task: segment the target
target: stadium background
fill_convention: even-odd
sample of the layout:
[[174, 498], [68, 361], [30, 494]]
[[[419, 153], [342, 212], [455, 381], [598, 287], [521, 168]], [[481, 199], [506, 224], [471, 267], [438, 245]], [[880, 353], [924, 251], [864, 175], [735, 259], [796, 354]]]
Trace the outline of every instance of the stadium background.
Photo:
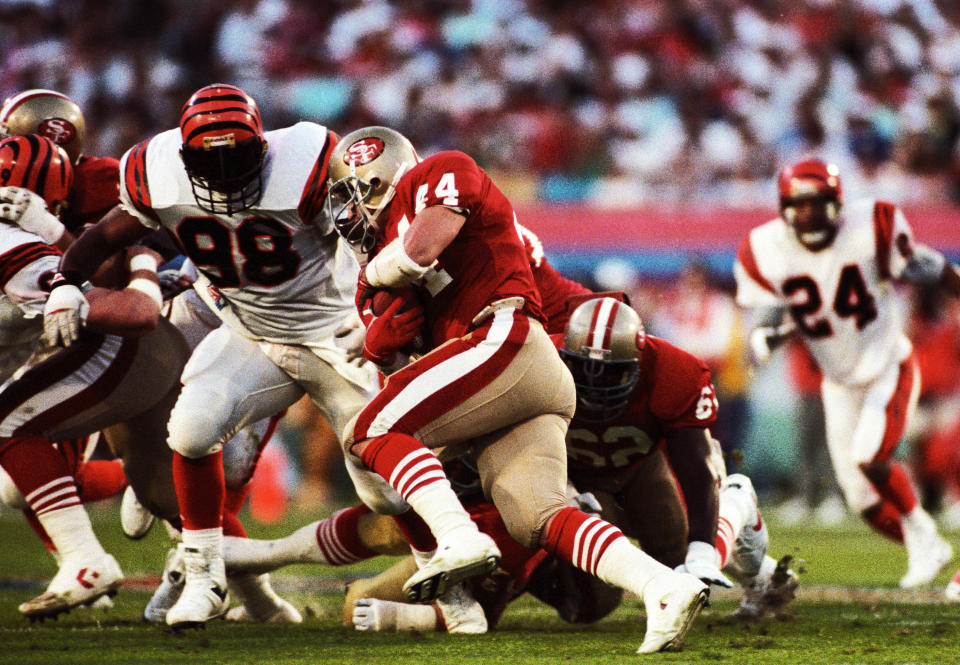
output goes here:
[[[448, 1], [244, 0], [217, 3], [192, 0], [0, 0], [0, 98], [30, 87], [52, 88], [72, 96], [86, 112], [88, 154], [117, 156], [145, 136], [176, 125], [181, 103], [199, 86], [218, 81], [240, 85], [258, 100], [268, 129], [307, 118], [342, 133], [367, 124], [385, 124], [403, 131], [424, 154], [455, 147], [471, 154], [512, 198], [521, 221], [540, 235], [547, 257], [559, 270], [592, 286], [629, 289], [654, 333], [658, 311], [671, 308], [675, 279], [690, 264], [706, 266], [713, 289], [730, 293], [734, 247], [748, 229], [776, 214], [775, 174], [785, 162], [813, 153], [840, 165], [846, 196], [877, 195], [903, 205], [919, 239], [960, 259], [960, 110], [960, 4], [944, 0], [818, 0]], [[746, 380], [748, 419], [741, 433], [745, 467], [767, 492], [782, 491], [799, 463], [794, 433], [797, 396], [785, 379], [782, 359]], [[309, 474], [302, 450], [303, 432], [286, 431], [292, 487]]]

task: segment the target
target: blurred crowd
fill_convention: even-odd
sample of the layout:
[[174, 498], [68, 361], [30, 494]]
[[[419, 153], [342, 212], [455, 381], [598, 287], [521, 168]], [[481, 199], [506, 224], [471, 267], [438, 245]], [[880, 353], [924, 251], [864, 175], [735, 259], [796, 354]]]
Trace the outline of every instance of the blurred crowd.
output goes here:
[[563, 0], [325, 0], [236, 0], [213, 3], [190, 0], [0, 0], [1, 97], [31, 86], [59, 89], [78, 101], [88, 115], [91, 154], [117, 155], [141, 138], [174, 125], [180, 105], [196, 87], [218, 80], [240, 85], [260, 101], [269, 128], [302, 118], [321, 122], [340, 132], [368, 124], [386, 124], [405, 132], [424, 153], [455, 146], [473, 155], [484, 168], [518, 180], [511, 194], [549, 200], [577, 200], [606, 205], [703, 199], [733, 204], [768, 205], [769, 183], [780, 164], [812, 151], [841, 165], [850, 194], [880, 187], [895, 202], [960, 200], [960, 112], [960, 4], [949, 0], [603, 0], [588, 3]]
[[[181, 104], [198, 87], [216, 81], [238, 84], [259, 101], [268, 129], [305, 119], [320, 122], [341, 133], [368, 124], [385, 124], [404, 132], [424, 154], [455, 147], [470, 153], [519, 204], [535, 201], [575, 201], [600, 206], [706, 202], [771, 209], [772, 180], [783, 163], [814, 153], [840, 165], [847, 197], [877, 193], [899, 204], [960, 202], [960, 4], [952, 0], [469, 0], [223, 0], [0, 0], [0, 99], [26, 88], [56, 88], [78, 101], [87, 118], [87, 153], [118, 157], [137, 141], [176, 124]], [[742, 326], [729, 294], [730, 280], [693, 265], [676, 284], [649, 284], [634, 297], [651, 329], [708, 360], [727, 410], [722, 440], [732, 450], [742, 446], [750, 420], [749, 377], [744, 373]], [[350, 490], [336, 457], [302, 446], [303, 433], [324, 426], [295, 411], [279, 435], [301, 459], [277, 460], [276, 474], [299, 473], [288, 485], [318, 483], [302, 495], [340, 502]], [[960, 357], [958, 317], [926, 316], [918, 298], [917, 333]], [[929, 404], [957, 404], [959, 370], [930, 389]], [[940, 406], [919, 421], [930, 431], [941, 431], [954, 423]], [[955, 500], [930, 470], [927, 504]], [[937, 454], [958, 456], [935, 439], [923, 464], [935, 470]], [[795, 487], [786, 489], [819, 502], [825, 489]], [[796, 394], [803, 396], [803, 376], [796, 379]], [[264, 497], [265, 515], [276, 497]]]

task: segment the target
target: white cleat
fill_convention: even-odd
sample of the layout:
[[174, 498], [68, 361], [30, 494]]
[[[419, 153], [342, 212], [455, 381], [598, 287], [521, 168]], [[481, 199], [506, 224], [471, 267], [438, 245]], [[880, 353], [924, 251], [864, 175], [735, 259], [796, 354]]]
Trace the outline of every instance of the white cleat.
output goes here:
[[481, 606], [462, 583], [452, 587], [444, 594], [437, 598], [436, 605], [439, 610], [448, 633], [473, 634], [485, 634], [488, 629], [488, 623], [484, 612]]
[[795, 598], [795, 594], [799, 581], [797, 574], [789, 567], [792, 560], [792, 555], [786, 555], [778, 561], [766, 556], [755, 579], [744, 584], [744, 596], [739, 607], [731, 614], [734, 618], [747, 622], [758, 621], [771, 614], [779, 615], [784, 607]]
[[284, 599], [279, 598], [279, 602], [274, 612], [266, 616], [262, 614], [255, 615], [249, 611], [246, 605], [239, 605], [230, 609], [226, 615], [226, 620], [234, 622], [247, 623], [282, 624], [297, 624], [302, 623], [303, 619], [302, 615], [294, 606]]
[[946, 600], [953, 602], [960, 602], [960, 570], [958, 570], [948, 584], [944, 592]]
[[167, 612], [178, 600], [183, 590], [185, 581], [185, 574], [183, 557], [178, 547], [173, 547], [168, 551], [165, 565], [161, 578], [161, 582], [146, 606], [143, 613], [143, 619], [148, 622], [161, 624], [165, 622]]
[[464, 533], [457, 533], [438, 544], [438, 549], [431, 559], [407, 580], [403, 587], [403, 593], [409, 603], [425, 603], [432, 602], [456, 584], [466, 579], [493, 571], [499, 564], [501, 553], [492, 538], [478, 531], [463, 529]]
[[121, 529], [125, 536], [133, 540], [143, 538], [149, 531], [155, 520], [155, 516], [146, 509], [138, 500], [132, 486], [128, 485], [123, 494], [120, 509], [120, 515]]
[[767, 529], [760, 512], [755, 491], [749, 478], [741, 474], [733, 474], [724, 479], [721, 490], [721, 498], [736, 500], [744, 509], [748, 509], [750, 517], [744, 523], [743, 527], [738, 533], [730, 559], [731, 572], [738, 580], [751, 579], [758, 574], [767, 551], [769, 540]]
[[952, 547], [941, 536], [934, 534], [925, 542], [919, 545], [915, 545], [908, 550], [908, 570], [899, 583], [901, 588], [912, 588], [924, 585], [932, 581], [944, 566], [952, 559], [953, 553]]
[[167, 612], [165, 619], [167, 625], [176, 630], [203, 627], [207, 621], [223, 616], [229, 610], [229, 597], [223, 560], [213, 548], [202, 549], [180, 544], [185, 568], [185, 583], [181, 594], [176, 602]]
[[21, 614], [33, 621], [57, 616], [78, 606], [93, 603], [102, 596], [115, 594], [124, 581], [123, 573], [113, 556], [105, 553], [98, 558], [91, 560], [65, 560], [43, 594], [21, 604], [18, 608]]
[[648, 582], [643, 590], [643, 600], [647, 617], [647, 626], [644, 640], [637, 651], [638, 655], [664, 651], [676, 651], [681, 649], [683, 640], [689, 629], [707, 602], [709, 591], [707, 586], [694, 576], [670, 571], [659, 574]]
[[227, 620], [241, 622], [290, 624], [302, 624], [303, 618], [299, 611], [275, 592], [270, 585], [270, 575], [265, 573], [258, 575], [247, 573], [239, 573], [231, 576], [228, 580], [229, 589], [241, 603], [227, 612]]

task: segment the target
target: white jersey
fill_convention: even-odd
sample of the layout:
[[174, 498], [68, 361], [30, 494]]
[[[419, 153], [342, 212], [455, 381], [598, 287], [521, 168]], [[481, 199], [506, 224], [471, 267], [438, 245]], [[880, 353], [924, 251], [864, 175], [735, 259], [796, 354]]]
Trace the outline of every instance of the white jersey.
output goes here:
[[43, 286], [59, 267], [60, 251], [45, 243], [38, 236], [11, 225], [0, 222], [0, 302], [0, 384], [6, 379], [26, 360], [39, 338], [42, 330], [42, 313], [48, 295]]
[[809, 251], [798, 241], [792, 228], [779, 218], [754, 228], [739, 247], [734, 270], [737, 284], [737, 303], [745, 307], [786, 306], [812, 354], [826, 377], [838, 383], [860, 385], [870, 382], [893, 364], [898, 364], [910, 355], [912, 347], [904, 332], [903, 303], [892, 281], [900, 278], [913, 251], [912, 232], [902, 212], [890, 203], [869, 199], [846, 206], [836, 237], [830, 246], [818, 252]]
[[323, 213], [326, 188], [327, 161], [336, 136], [318, 124], [304, 122], [265, 134], [269, 147], [264, 163], [262, 196], [255, 206], [231, 215], [209, 213], [198, 206], [180, 156], [181, 140], [179, 129], [168, 130], [130, 149], [121, 160], [121, 205], [149, 228], [165, 227], [177, 239], [204, 279], [197, 286], [224, 322], [246, 337], [274, 343], [311, 345], [328, 338], [352, 312], [359, 266], [355, 257]]

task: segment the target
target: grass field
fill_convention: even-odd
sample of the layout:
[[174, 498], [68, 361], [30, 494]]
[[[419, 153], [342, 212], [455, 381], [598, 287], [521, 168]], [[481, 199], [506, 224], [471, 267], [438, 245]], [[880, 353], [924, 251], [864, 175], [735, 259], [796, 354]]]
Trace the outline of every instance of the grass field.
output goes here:
[[[631, 599], [605, 620], [589, 627], [564, 624], [551, 609], [525, 596], [509, 607], [497, 631], [479, 637], [432, 634], [359, 633], [340, 626], [342, 588], [349, 579], [381, 570], [386, 560], [349, 568], [293, 567], [273, 574], [277, 589], [304, 612], [305, 622], [297, 626], [237, 625], [218, 620], [202, 630], [177, 635], [140, 622], [139, 616], [162, 566], [167, 545], [163, 530], [156, 526], [143, 541], [131, 542], [121, 536], [115, 504], [92, 508], [95, 530], [129, 577], [110, 612], [80, 609], [54, 620], [31, 625], [18, 614], [17, 605], [41, 591], [56, 569], [24, 521], [10, 511], [0, 515], [0, 662], [5, 665], [106, 665], [138, 663], [189, 664], [358, 664], [399, 665], [403, 663], [509, 665], [536, 663], [624, 663], [644, 659], [659, 663], [801, 664], [960, 664], [960, 604], [944, 603], [941, 591], [960, 562], [959, 555], [928, 589], [907, 593], [895, 587], [906, 563], [902, 550], [874, 535], [854, 520], [829, 530], [808, 527], [788, 530], [770, 522], [772, 555], [791, 553], [804, 561], [800, 592], [789, 619], [749, 627], [725, 618], [737, 605], [738, 592], [717, 593], [688, 636], [684, 651], [643, 657], [633, 654], [642, 639], [644, 621], [640, 605]], [[316, 518], [299, 514], [278, 527], [252, 527], [251, 536], [275, 536]], [[951, 543], [960, 544], [960, 534], [952, 533]]]

